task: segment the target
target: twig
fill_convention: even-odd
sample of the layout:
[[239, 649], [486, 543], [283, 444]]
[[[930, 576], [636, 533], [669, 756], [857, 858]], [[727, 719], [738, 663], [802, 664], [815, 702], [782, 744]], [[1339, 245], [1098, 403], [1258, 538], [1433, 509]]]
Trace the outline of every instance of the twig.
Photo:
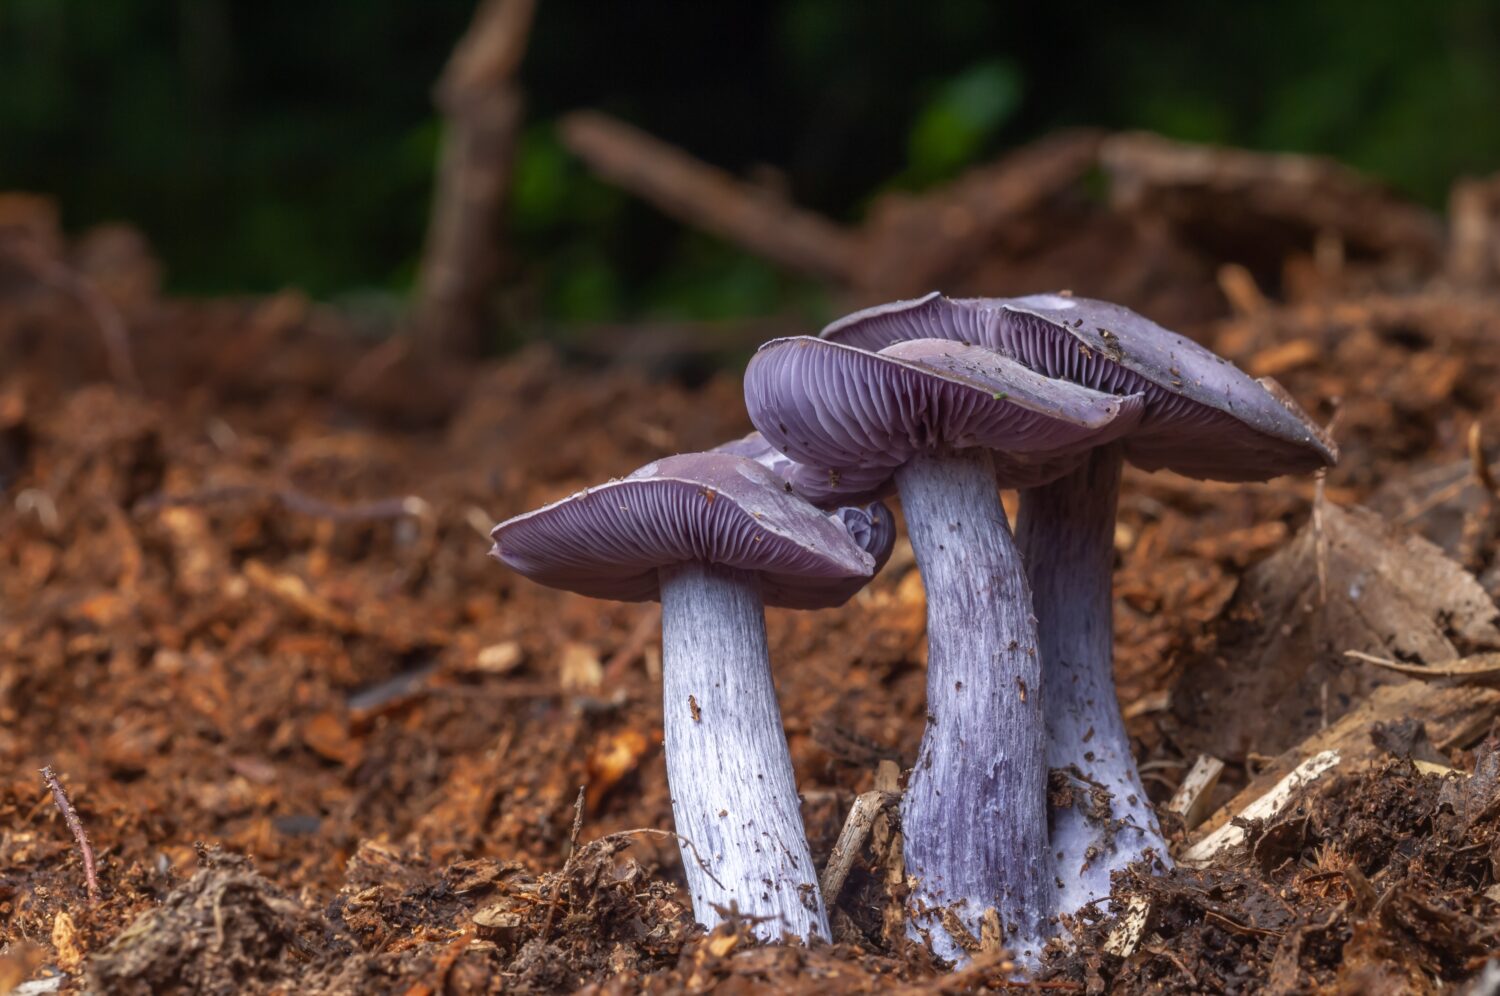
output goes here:
[[869, 837], [876, 818], [898, 797], [877, 789], [860, 794], [853, 803], [826, 865], [820, 883], [825, 903], [832, 904], [837, 898], [844, 885], [855, 859]]
[[647, 835], [673, 838], [688, 848], [692, 853], [694, 860], [715, 885], [723, 889], [727, 887], [716, 877], [691, 840], [681, 834], [656, 828], [636, 828], [631, 830], [618, 831], [597, 839], [594, 843], [599, 843], [636, 835]]
[[564, 144], [606, 180], [646, 200], [668, 214], [741, 245], [760, 256], [797, 271], [852, 283], [859, 265], [860, 241], [856, 235], [819, 215], [803, 210], [774, 193], [747, 183], [625, 123], [596, 112], [574, 112], [563, 119], [559, 129]]
[[1128, 900], [1125, 912], [1106, 937], [1102, 946], [1106, 952], [1121, 958], [1128, 958], [1136, 951], [1144, 934], [1151, 912], [1151, 902], [1149, 896], [1133, 895]]
[[1486, 551], [1495, 536], [1500, 516], [1500, 486], [1485, 456], [1480, 422], [1471, 425], [1468, 435], [1468, 446], [1472, 475], [1483, 494], [1480, 502], [1465, 513], [1458, 560], [1477, 574], [1484, 565]]
[[603, 666], [604, 683], [612, 687], [620, 685], [630, 665], [642, 655], [653, 634], [659, 634], [661, 625], [661, 610], [659, 605], [654, 605], [644, 612], [623, 643]]
[[486, 0], [478, 9], [471, 24], [452, 55], [436, 89], [436, 100], [446, 123], [427, 237], [420, 267], [417, 324], [422, 340], [437, 351], [460, 357], [477, 355], [483, 350], [489, 299], [497, 273], [501, 207], [510, 179], [516, 136], [522, 117], [522, 99], [513, 79], [527, 47], [536, 0]]
[[860, 288], [882, 299], [920, 294], [950, 282], [992, 251], [996, 239], [1022, 217], [1076, 186], [1096, 166], [1103, 133], [1092, 129], [1066, 129], [1011, 151], [996, 161], [973, 168], [946, 185], [917, 197], [904, 192], [887, 194], [874, 201], [862, 231], [867, 243], [858, 280]]
[[1246, 318], [1263, 313], [1267, 307], [1267, 300], [1249, 269], [1240, 263], [1226, 263], [1220, 267], [1217, 273], [1217, 280], [1220, 290], [1228, 301], [1236, 315]]
[[1485, 458], [1482, 439], [1482, 427], [1478, 421], [1471, 425], [1468, 435], [1468, 449], [1474, 476], [1481, 487], [1496, 501], [1500, 501], [1500, 483]]
[[378, 521], [408, 517], [429, 521], [433, 514], [430, 504], [418, 496], [410, 495], [345, 505], [334, 504], [292, 489], [268, 489], [253, 485], [233, 485], [182, 494], [160, 493], [143, 498], [133, 507], [136, 512], [149, 512], [164, 508], [247, 500], [272, 500], [288, 512], [344, 523]]
[[116, 308], [89, 279], [56, 260], [49, 258], [33, 243], [21, 243], [11, 255], [31, 271], [42, 283], [70, 297], [87, 312], [99, 331], [111, 377], [120, 385], [131, 391], [140, 391], [140, 383], [133, 361], [128, 329]]
[[81, 820], [76, 813], [64, 788], [50, 766], [44, 766], [40, 771], [45, 785], [49, 788], [56, 805], [73, 835], [80, 851], [84, 868], [88, 899], [91, 904], [100, 903], [101, 897], [97, 874], [95, 854]]
[[[903, 837], [894, 807], [890, 807], [877, 816], [872, 826], [873, 848], [883, 866], [883, 882], [887, 901], [882, 914], [882, 936], [898, 950], [903, 950], [906, 943], [906, 911], [904, 902], [906, 875]], [[897, 763], [889, 759], [883, 759], [877, 763], [874, 779], [874, 789], [900, 798], [900, 769]]]
[[1274, 786], [1272, 790], [1253, 802], [1229, 821], [1185, 850], [1180, 857], [1180, 863], [1190, 866], [1203, 866], [1219, 853], [1246, 840], [1247, 834], [1241, 823], [1256, 820], [1267, 820], [1277, 815], [1297, 791], [1340, 763], [1341, 755], [1338, 750], [1325, 750], [1301, 764]]
[[1421, 680], [1457, 679], [1460, 683], [1481, 684], [1492, 683], [1500, 679], [1500, 654], [1481, 654], [1433, 665], [1417, 665], [1400, 662], [1353, 650], [1345, 651], [1345, 656], [1354, 659]]
[[544, 943], [548, 940], [563, 886], [563, 881], [573, 861], [577, 848], [577, 841], [581, 831], [586, 792], [586, 786], [580, 786], [574, 805], [574, 815], [570, 833], [570, 845], [569, 852], [557, 877], [555, 886], [549, 899], [548, 911], [540, 935], [540, 940]]
[[1328, 544], [1324, 520], [1324, 509], [1326, 501], [1326, 471], [1318, 470], [1316, 477], [1316, 491], [1312, 511], [1312, 520], [1315, 560], [1319, 591], [1319, 606], [1327, 605], [1328, 571]]
[[1200, 754], [1167, 805], [1168, 810], [1175, 813], [1182, 818], [1185, 829], [1190, 831], [1198, 826], [1208, 814], [1208, 807], [1213, 791], [1225, 767], [1224, 762], [1207, 754]]

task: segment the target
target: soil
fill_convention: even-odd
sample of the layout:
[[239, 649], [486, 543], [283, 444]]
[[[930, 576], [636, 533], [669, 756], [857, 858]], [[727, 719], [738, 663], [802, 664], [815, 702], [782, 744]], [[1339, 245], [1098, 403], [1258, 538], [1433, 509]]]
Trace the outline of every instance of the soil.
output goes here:
[[[836, 944], [761, 947], [733, 923], [708, 937], [691, 925], [662, 763], [657, 609], [588, 600], [530, 585], [486, 557], [492, 523], [671, 452], [708, 448], [748, 430], [735, 372], [683, 380], [623, 363], [582, 368], [543, 345], [470, 369], [430, 362], [398, 340], [377, 344], [362, 321], [288, 293], [261, 300], [184, 301], [161, 297], [140, 239], [98, 264], [97, 240], [46, 249], [93, 281], [128, 327], [138, 390], [104, 359], [96, 318], [64, 287], [0, 266], [0, 991], [29, 978], [104, 993], [843, 992], [953, 992], [1017, 987], [997, 954], [952, 974], [906, 944], [887, 916], [889, 826], [879, 826], [834, 906]], [[1392, 621], [1359, 619], [1358, 644], [1344, 638], [1361, 544], [1340, 546], [1333, 586], [1292, 570], [1276, 612], [1318, 615], [1315, 635], [1275, 641], [1257, 605], [1276, 598], [1277, 578], [1256, 574], [1253, 597], [1234, 598], [1241, 579], [1277, 554], [1317, 573], [1320, 555], [1294, 547], [1321, 502], [1369, 506], [1467, 579], [1466, 606], [1491, 618], [1458, 626], [1443, 599], [1392, 599], [1425, 616], [1430, 644], [1461, 654], [1491, 649], [1500, 564], [1492, 502], [1470, 473], [1469, 432], [1500, 442], [1500, 306], [1454, 314], [1439, 273], [1355, 260], [1329, 284], [1309, 283], [1305, 256], [1293, 301], [1239, 314], [1200, 286], [1185, 329], [1253, 372], [1276, 375], [1338, 437], [1344, 457], [1329, 477], [1236, 487], [1127, 472], [1117, 537], [1117, 661], [1121, 698], [1154, 801], [1167, 801], [1199, 749], [1221, 733], [1215, 711], [1182, 706], [1212, 688], [1205, 669], [1263, 668], [1264, 681], [1309, 681], [1307, 661], [1283, 678], [1275, 647], [1345, 669], [1344, 649], [1396, 647]], [[1055, 952], [1037, 988], [1063, 992], [1442, 992], [1476, 975], [1500, 944], [1500, 755], [1482, 743], [1492, 721], [1423, 751], [1458, 773], [1417, 766], [1408, 736], [1387, 736], [1377, 764], [1333, 774], [1209, 867], [1119, 879], [1116, 905], [1078, 923], [1080, 946]], [[924, 600], [906, 544], [869, 588], [837, 611], [767, 613], [772, 653], [814, 859], [826, 860], [854, 797], [875, 787], [880, 762], [911, 763], [924, 719]], [[1307, 701], [1280, 702], [1275, 684], [1257, 688], [1258, 709], [1295, 709], [1296, 721], [1239, 729], [1215, 800], [1222, 803], [1308, 728]], [[1159, 281], [1134, 296], [1120, 272], [1181, 266], [1184, 284], [1218, 264], [1186, 240], [1101, 275], [1129, 305], [1162, 298]], [[89, 903], [80, 853], [37, 770], [57, 770], [97, 851], [101, 901]], [[1128, 898], [1146, 899], [1149, 923], [1128, 957], [1106, 952]], [[1068, 286], [1077, 260], [1055, 251], [1027, 257], [1037, 286]], [[1318, 729], [1355, 707], [1372, 680], [1319, 704]]]

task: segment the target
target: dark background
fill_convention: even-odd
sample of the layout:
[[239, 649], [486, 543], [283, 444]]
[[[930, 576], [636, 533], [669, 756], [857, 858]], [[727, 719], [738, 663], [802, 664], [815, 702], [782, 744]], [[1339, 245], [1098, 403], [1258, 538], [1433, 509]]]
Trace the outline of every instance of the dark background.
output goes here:
[[[1249, 4], [1004, 3], [981, 0], [542, 0], [522, 76], [530, 107], [511, 204], [511, 275], [535, 288], [540, 310], [553, 321], [762, 314], [809, 290], [741, 252], [683, 228], [590, 178], [555, 141], [551, 123], [561, 112], [590, 106], [607, 110], [708, 161], [741, 173], [766, 170], [800, 202], [848, 221], [881, 189], [934, 185], [976, 162], [1064, 124], [1149, 128], [1177, 137], [1335, 155], [1436, 206], [1456, 175], [1500, 169], [1500, 3], [1472, 0], [1433, 3], [1279, 0]], [[171, 289], [196, 293], [268, 290], [291, 284], [328, 298], [400, 296], [410, 287], [421, 242], [440, 127], [429, 92], [472, 11], [471, 0], [280, 0], [0, 0], [0, 187], [55, 194], [71, 229], [114, 218], [138, 223], [162, 255]]]

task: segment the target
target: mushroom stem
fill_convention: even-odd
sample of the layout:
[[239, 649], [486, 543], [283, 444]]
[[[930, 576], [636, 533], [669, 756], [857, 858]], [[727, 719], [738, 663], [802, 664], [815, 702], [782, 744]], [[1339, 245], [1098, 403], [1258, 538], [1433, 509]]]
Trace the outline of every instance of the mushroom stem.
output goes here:
[[[1047, 853], [1045, 740], [1040, 671], [1028, 583], [995, 488], [993, 461], [985, 449], [914, 458], [895, 474], [910, 539], [927, 594], [928, 651], [927, 726], [905, 798], [902, 815], [907, 873], [917, 880], [912, 894], [913, 934], [924, 933], [935, 955], [957, 962], [966, 961], [975, 940], [986, 939], [986, 910], [993, 907], [1000, 917], [1000, 941], [1021, 965], [1036, 965], [1053, 904], [1054, 888]], [[955, 936], [943, 925], [949, 910], [971, 937]]]
[[770, 669], [759, 574], [693, 562], [659, 570], [662, 617], [665, 758], [677, 832], [693, 846], [682, 845], [682, 858], [697, 921], [711, 930], [732, 907], [751, 921], [757, 937], [777, 941], [787, 934], [804, 939], [829, 939], [827, 918], [804, 831], [796, 785]]
[[1112, 575], [1114, 558], [1114, 528], [1124, 451], [1118, 443], [1096, 448], [1079, 469], [1053, 483], [1022, 492], [1017, 532], [1033, 592], [1044, 678], [1048, 767], [1068, 778], [1075, 802], [1052, 812], [1052, 850], [1059, 891], [1059, 910], [1069, 914], [1111, 894], [1111, 873], [1153, 853], [1160, 862], [1168, 858], [1155, 813], [1142, 786], [1120, 712], [1113, 679]]

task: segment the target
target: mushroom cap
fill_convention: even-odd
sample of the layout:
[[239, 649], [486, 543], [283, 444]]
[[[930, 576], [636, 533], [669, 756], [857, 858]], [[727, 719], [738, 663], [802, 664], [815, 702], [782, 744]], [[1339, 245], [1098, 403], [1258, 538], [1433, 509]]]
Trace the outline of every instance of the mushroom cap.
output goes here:
[[875, 351], [903, 340], [939, 338], [987, 345], [1039, 372], [1110, 393], [1143, 395], [1145, 410], [1137, 426], [1125, 437], [1126, 458], [1148, 470], [1170, 469], [1193, 477], [1231, 481], [1258, 480], [1330, 466], [1337, 461], [1337, 446], [1273, 379], [1254, 379], [1204, 347], [1124, 307], [1096, 300], [1049, 293], [1016, 298], [949, 299], [935, 292], [923, 298], [882, 305], [851, 314], [822, 330], [823, 339]]
[[[753, 431], [745, 436], [714, 448], [711, 452], [735, 454], [750, 458], [770, 470], [785, 482], [785, 487], [816, 505], [824, 504], [818, 499], [838, 499], [843, 496], [830, 495], [824, 486], [827, 476], [812, 473], [772, 446], [759, 431]], [[857, 544], [875, 559], [875, 574], [882, 570], [893, 549], [896, 533], [894, 517], [884, 503], [872, 498], [850, 502], [845, 498], [846, 503], [832, 509], [830, 516], [840, 521]], [[793, 477], [806, 477], [814, 493], [810, 494], [791, 482]]]
[[664, 458], [619, 478], [498, 524], [492, 532], [495, 544], [491, 555], [536, 582], [594, 597], [623, 601], [645, 601], [659, 599], [658, 569], [697, 560], [760, 573], [765, 604], [797, 608], [817, 608], [841, 605], [867, 582], [876, 569], [875, 558], [857, 545], [845, 525], [786, 491], [784, 481], [750, 458], [727, 453], [693, 453]]
[[810, 337], [795, 337], [768, 341], [753, 357], [744, 378], [749, 416], [770, 444], [796, 461], [787, 477], [798, 491], [830, 501], [867, 500], [890, 492], [894, 471], [919, 453], [980, 447], [998, 452], [997, 468], [1004, 478], [1027, 479], [1052, 467], [1054, 476], [1065, 471], [1090, 448], [1113, 439], [1134, 424], [1140, 413], [1140, 398], [1122, 398], [1040, 375], [990, 349], [951, 340], [934, 339], [899, 342], [876, 353]]
[[896, 528], [893, 514], [883, 502], [876, 501], [864, 504], [841, 506], [830, 513], [830, 517], [839, 520], [856, 544], [873, 557], [876, 574], [885, 566], [893, 550], [896, 537]]
[[757, 430], [740, 439], [716, 447], [714, 452], [731, 452], [753, 459], [785, 481], [785, 488], [820, 508], [833, 509], [859, 506], [876, 502], [891, 492], [889, 468], [881, 467], [870, 468], [858, 467], [850, 468], [841, 475], [830, 475], [828, 471], [798, 463], [785, 453], [775, 447]]

